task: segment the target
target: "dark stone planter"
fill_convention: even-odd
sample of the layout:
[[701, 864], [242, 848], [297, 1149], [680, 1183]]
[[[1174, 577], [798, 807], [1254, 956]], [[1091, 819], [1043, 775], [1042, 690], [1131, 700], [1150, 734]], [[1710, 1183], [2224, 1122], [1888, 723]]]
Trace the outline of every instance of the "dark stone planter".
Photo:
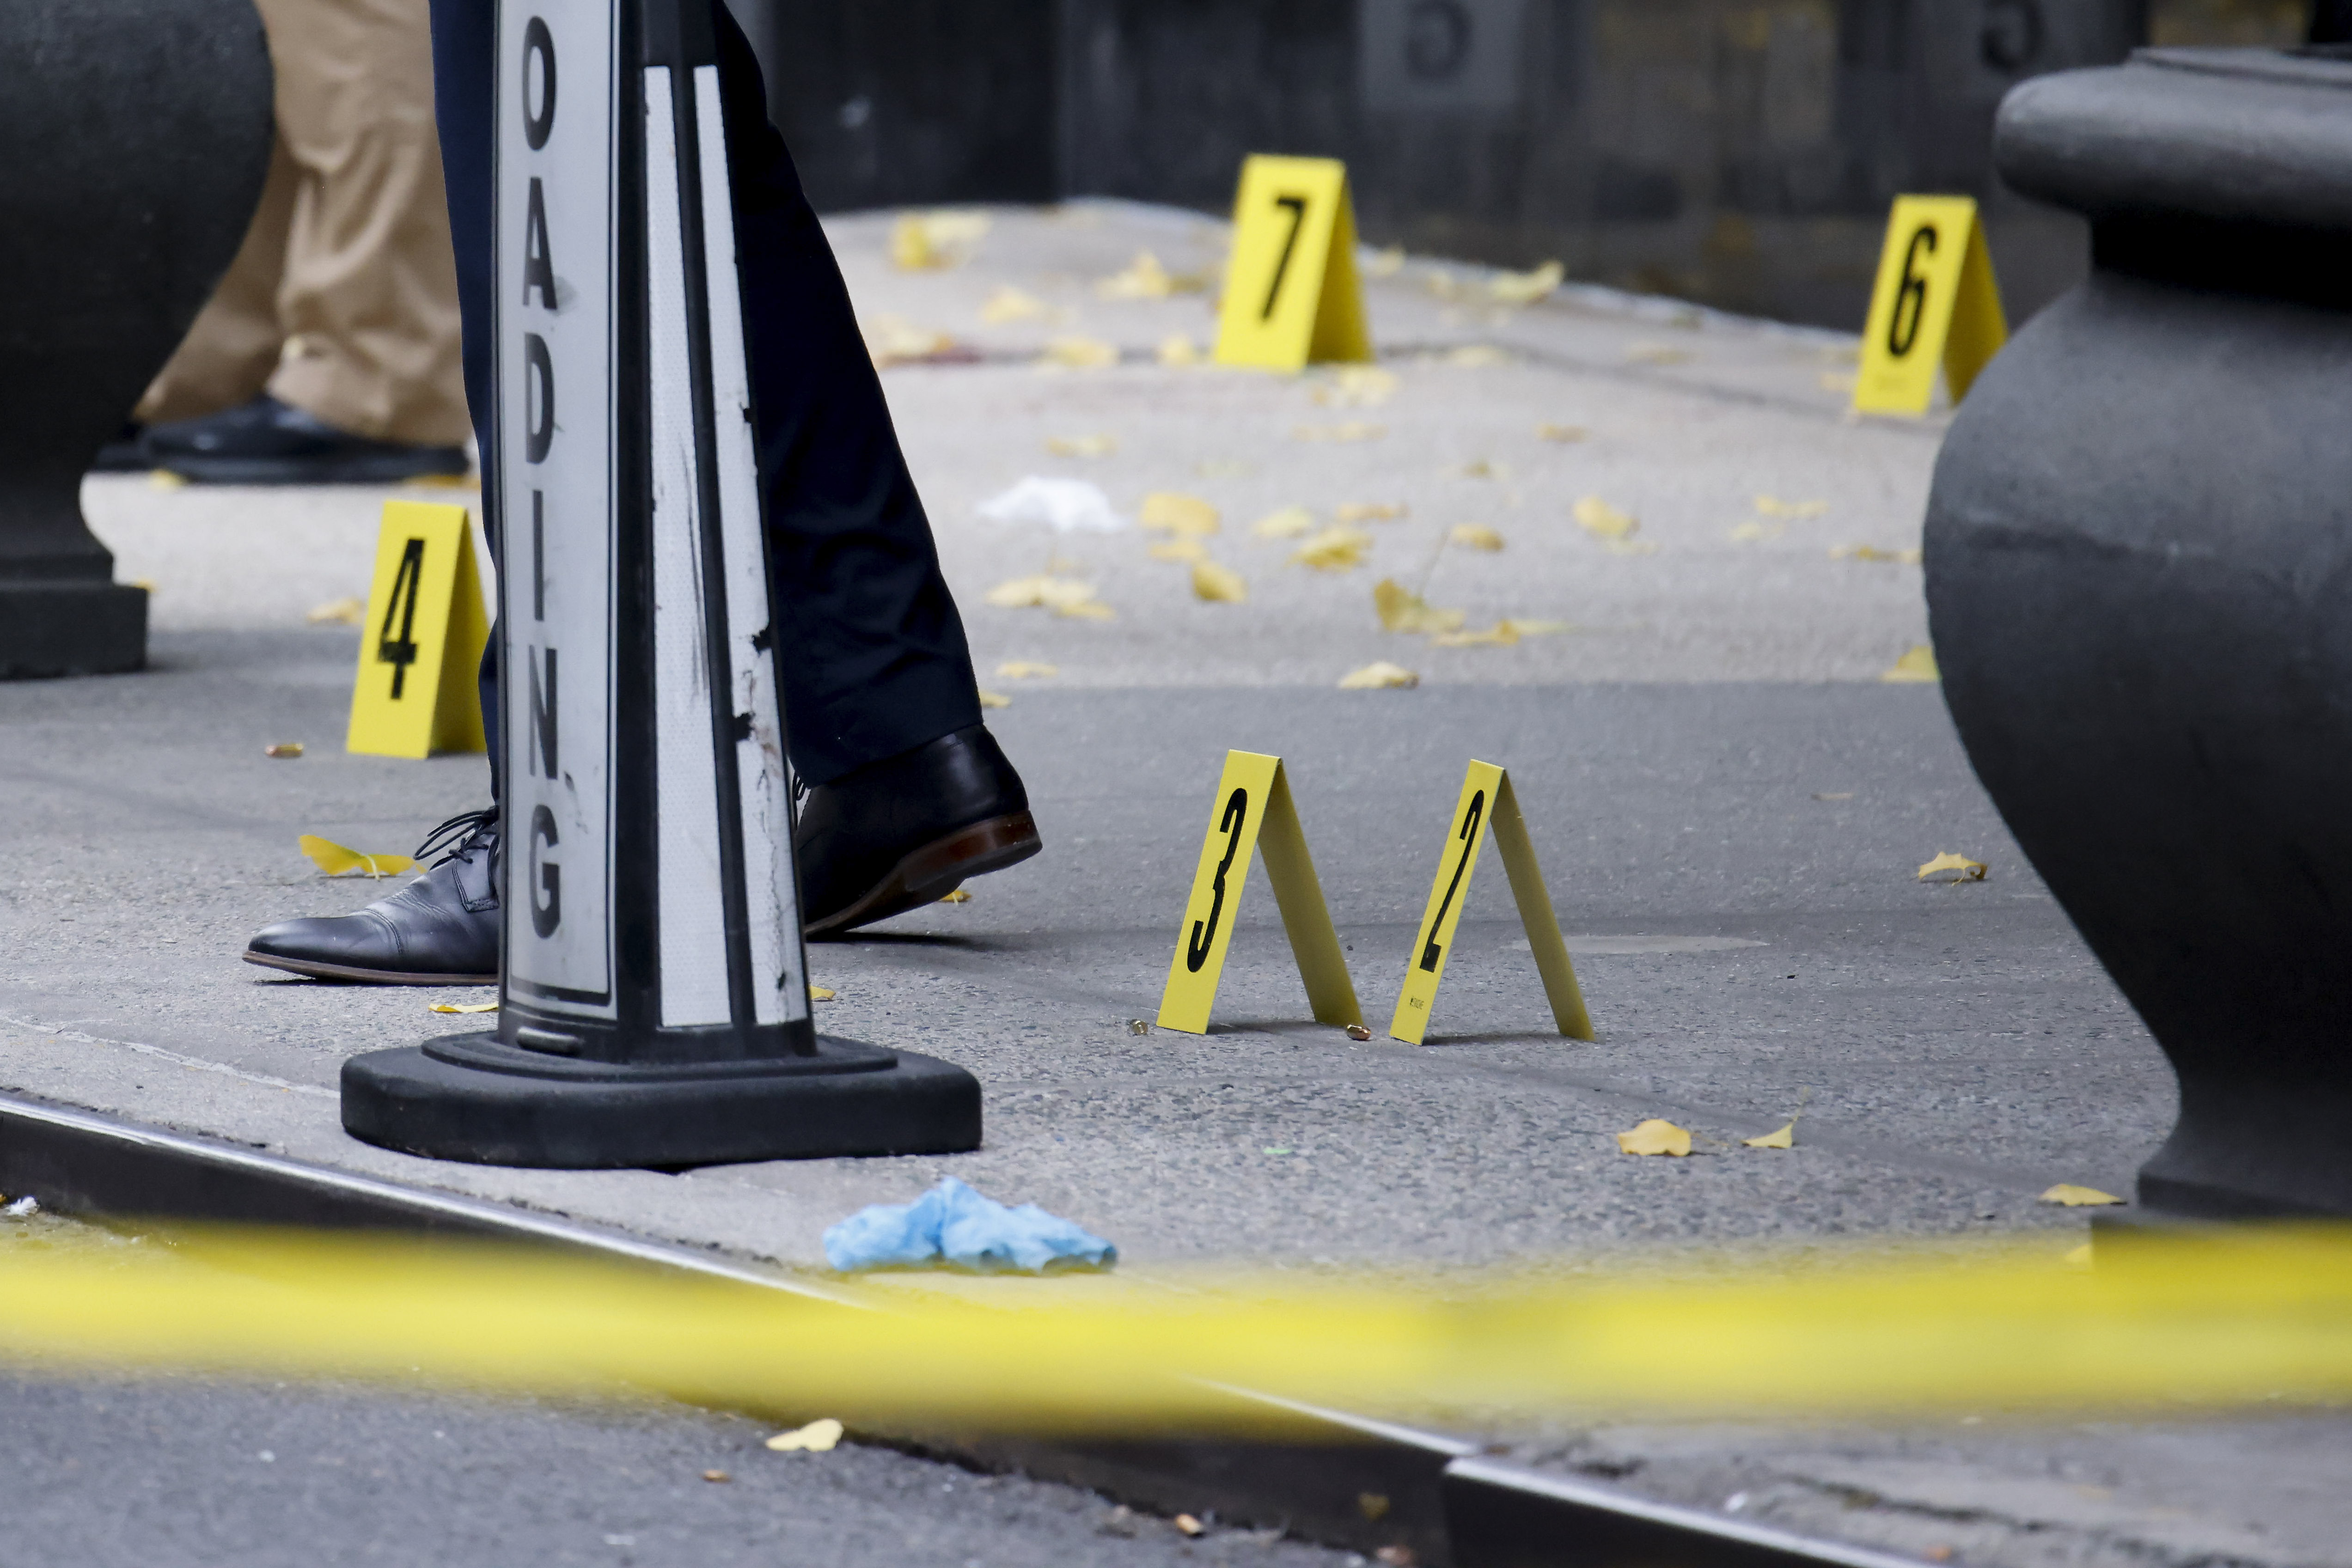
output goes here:
[[250, 0], [7, 0], [0, 5], [0, 678], [135, 670], [144, 662], [146, 592], [111, 582], [112, 557], [85, 528], [78, 499], [82, 475], [175, 347], [236, 251], [257, 202], [270, 152], [272, 78], [259, 21]]
[[1977, 769], [2030, 858], [2169, 1056], [2181, 1087], [2179, 1124], [2140, 1176], [2140, 1201], [2156, 1212], [2210, 1218], [2352, 1213], [2352, 62], [2252, 51], [2154, 51], [2121, 67], [2045, 78], [2013, 91], [2000, 111], [1996, 160], [2012, 185], [2093, 219], [2095, 265], [2091, 279], [2036, 317], [1978, 382], [1953, 424], [1937, 469], [1927, 533], [1927, 596], [1948, 703]]

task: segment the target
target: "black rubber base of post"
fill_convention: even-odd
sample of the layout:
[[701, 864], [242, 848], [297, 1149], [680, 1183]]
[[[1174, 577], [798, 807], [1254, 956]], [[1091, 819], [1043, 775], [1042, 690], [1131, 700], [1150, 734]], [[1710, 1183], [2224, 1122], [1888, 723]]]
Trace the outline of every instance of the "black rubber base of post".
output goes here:
[[381, 1146], [446, 1161], [544, 1168], [668, 1168], [790, 1158], [958, 1153], [977, 1149], [982, 1138], [982, 1092], [975, 1078], [951, 1062], [820, 1036], [815, 1057], [693, 1063], [625, 1065], [551, 1056], [502, 1044], [491, 1034], [444, 1036], [416, 1047], [371, 1052], [346, 1061], [341, 1074], [342, 1124], [352, 1136]]
[[0, 680], [134, 672], [144, 666], [148, 599], [145, 589], [105, 581], [68, 581], [0, 584]]

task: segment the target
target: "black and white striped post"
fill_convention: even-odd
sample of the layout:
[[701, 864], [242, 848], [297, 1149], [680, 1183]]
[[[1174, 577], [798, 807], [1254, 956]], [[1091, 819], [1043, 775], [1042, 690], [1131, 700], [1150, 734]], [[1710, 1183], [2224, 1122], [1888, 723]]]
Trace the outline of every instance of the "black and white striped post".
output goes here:
[[500, 522], [504, 958], [499, 1029], [352, 1058], [342, 1073], [343, 1124], [365, 1141], [447, 1160], [559, 1167], [665, 1166], [801, 1156], [955, 1152], [979, 1145], [982, 1094], [971, 1074], [946, 1062], [817, 1035], [812, 1019], [794, 873], [779, 675], [782, 647], [772, 622], [710, 0], [500, 0], [498, 28], [496, 507]]

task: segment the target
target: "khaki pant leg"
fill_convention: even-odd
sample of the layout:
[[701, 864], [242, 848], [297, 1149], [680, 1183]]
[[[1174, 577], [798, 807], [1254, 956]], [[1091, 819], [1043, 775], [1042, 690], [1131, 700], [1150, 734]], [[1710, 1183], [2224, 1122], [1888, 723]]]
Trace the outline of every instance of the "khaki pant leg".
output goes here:
[[247, 402], [264, 390], [278, 364], [285, 334], [278, 322], [278, 303], [289, 225], [294, 206], [297, 171], [281, 141], [276, 147], [256, 214], [237, 255], [181, 344], [138, 404], [133, 418], [147, 424], [202, 416]]
[[428, 0], [258, 0], [276, 67], [279, 136], [298, 171], [277, 313], [288, 339], [285, 357], [268, 383], [274, 395], [350, 434], [412, 444], [460, 445], [471, 433], [463, 390], [457, 287], [434, 111]]

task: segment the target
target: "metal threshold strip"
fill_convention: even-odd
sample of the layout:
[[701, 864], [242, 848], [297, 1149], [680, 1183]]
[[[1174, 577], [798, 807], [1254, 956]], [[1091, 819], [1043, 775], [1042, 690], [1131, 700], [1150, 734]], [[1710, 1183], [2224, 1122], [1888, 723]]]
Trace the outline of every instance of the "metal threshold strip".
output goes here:
[[[1326, 1437], [1039, 1440], [965, 1434], [869, 1434], [884, 1441], [991, 1469], [1012, 1467], [1163, 1512], [1211, 1512], [1234, 1525], [1284, 1526], [1301, 1537], [1366, 1552], [1402, 1546], [1428, 1568], [1917, 1568], [1915, 1560], [1774, 1531], [1485, 1457], [1474, 1442], [1230, 1387], [1236, 1402], [1276, 1409]], [[793, 1278], [695, 1250], [466, 1197], [434, 1193], [17, 1096], [0, 1094], [0, 1193], [32, 1195], [60, 1214], [383, 1230], [524, 1242], [719, 1278], [849, 1305], [853, 1299]]]

